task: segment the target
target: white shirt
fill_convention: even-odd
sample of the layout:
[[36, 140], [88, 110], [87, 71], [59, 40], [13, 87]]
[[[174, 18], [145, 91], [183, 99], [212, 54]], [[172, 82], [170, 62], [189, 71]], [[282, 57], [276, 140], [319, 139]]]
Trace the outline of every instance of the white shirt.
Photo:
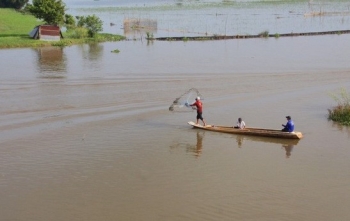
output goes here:
[[241, 123], [239, 122], [238, 121], [236, 126], [241, 129], [244, 129], [245, 127], [246, 126], [244, 121], [241, 121]]

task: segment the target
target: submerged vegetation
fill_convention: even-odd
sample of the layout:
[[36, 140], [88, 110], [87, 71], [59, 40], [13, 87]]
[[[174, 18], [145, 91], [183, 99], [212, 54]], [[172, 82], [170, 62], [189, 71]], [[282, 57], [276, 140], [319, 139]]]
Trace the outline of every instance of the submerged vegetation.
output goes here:
[[258, 35], [262, 37], [267, 38], [269, 37], [269, 32], [268, 31], [264, 31], [258, 34]]
[[[124, 20], [124, 34], [128, 37], [135, 39], [138, 37], [143, 39], [146, 34], [146, 40], [188, 41], [193, 41], [248, 38], [277, 38], [284, 37], [350, 33], [347, 26], [349, 13], [349, 4], [342, 0], [338, 0], [329, 4], [320, 4], [316, 2], [301, 0], [256, 0], [252, 1], [218, 0], [177, 1], [165, 0], [161, 3], [151, 4], [137, 4], [127, 3], [110, 7], [106, 7], [102, 4], [96, 9], [91, 2], [91, 7], [80, 8], [76, 11], [88, 12], [102, 14], [107, 18], [112, 12], [117, 18], [111, 23], [115, 24], [117, 20]], [[305, 17], [305, 13], [315, 11], [321, 10], [327, 12], [340, 12], [333, 15], [325, 14], [323, 22], [318, 24], [312, 21], [311, 17]], [[133, 20], [141, 21], [145, 25], [125, 25], [125, 21], [129, 22]], [[155, 25], [149, 25], [146, 20], [154, 21]], [[149, 35], [154, 32], [154, 37]]]
[[343, 87], [338, 94], [333, 94], [331, 95], [333, 99], [337, 102], [337, 105], [331, 109], [328, 109], [329, 115], [328, 114], [328, 119], [338, 122], [344, 125], [350, 126], [350, 95]]

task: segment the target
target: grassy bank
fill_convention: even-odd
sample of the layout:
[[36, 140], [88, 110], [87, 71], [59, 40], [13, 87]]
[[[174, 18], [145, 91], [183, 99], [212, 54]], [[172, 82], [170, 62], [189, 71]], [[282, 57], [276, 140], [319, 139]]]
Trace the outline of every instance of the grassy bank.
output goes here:
[[337, 95], [332, 95], [333, 99], [338, 103], [337, 106], [333, 107], [333, 108], [328, 110], [329, 114], [328, 118], [333, 121], [341, 123], [341, 124], [350, 126], [350, 94], [347, 93], [345, 89], [341, 89], [340, 93]]
[[0, 9], [0, 49], [3, 48], [38, 47], [51, 46], [65, 46], [69, 45], [96, 42], [117, 41], [125, 39], [123, 36], [108, 34], [99, 34], [94, 38], [72, 38], [66, 33], [62, 33], [65, 38], [60, 41], [56, 42], [35, 40], [30, 38], [28, 34], [34, 27], [44, 23], [41, 21], [36, 19], [34, 16], [30, 15], [23, 14], [12, 9]]
[[33, 16], [29, 15], [25, 15], [16, 11], [12, 9], [0, 9], [0, 37], [13, 36], [28, 36], [28, 33], [37, 25], [43, 24], [41, 23], [43, 22], [38, 20]]

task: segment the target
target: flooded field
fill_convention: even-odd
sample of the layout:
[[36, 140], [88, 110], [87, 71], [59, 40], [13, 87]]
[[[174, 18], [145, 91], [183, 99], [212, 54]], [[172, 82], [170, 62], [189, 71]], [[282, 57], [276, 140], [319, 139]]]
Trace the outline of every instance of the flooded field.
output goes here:
[[[277, 1], [251, 0], [241, 1], [220, 1], [218, 0], [206, 1], [201, 0], [197, 1], [171, 1], [167, 0], [163, 1], [103, 1], [102, 0], [88, 2], [82, 7], [79, 1], [67, 1], [68, 12], [74, 15], [96, 14], [104, 20], [104, 31], [106, 32], [125, 35], [131, 39], [137, 39], [144, 38], [147, 32], [152, 34], [157, 37], [196, 36], [229, 35], [255, 35], [266, 31], [272, 34], [279, 34], [305, 32], [311, 32], [332, 31], [349, 29], [350, 19], [350, 5], [349, 1], [341, 0], [329, 2], [321, 1], [308, 1], [304, 0], [292, 1], [287, 1], [283, 0]], [[152, 25], [147, 25], [147, 21], [152, 21]]]
[[[350, 35], [328, 35], [308, 37], [242, 39], [217, 41], [177, 42], [135, 40], [91, 45], [79, 45], [61, 48], [15, 49], [0, 50], [0, 197], [0, 220], [9, 221], [85, 221], [108, 220], [260, 220], [264, 221], [279, 220], [288, 221], [348, 220], [350, 216], [350, 171], [350, 129], [327, 120], [328, 109], [337, 103], [329, 96], [343, 88], [350, 92]], [[174, 112], [167, 110], [172, 102], [191, 88], [199, 89], [204, 103], [204, 117], [209, 124], [233, 125], [240, 116], [248, 126], [279, 129], [286, 121], [285, 116], [290, 115], [305, 138], [296, 141], [216, 133], [192, 129], [186, 122], [195, 120], [196, 113], [190, 109]], [[80, 11], [76, 1], [66, 1]], [[112, 1], [91, 1], [92, 4], [113, 2]], [[110, 53], [117, 48], [121, 53]], [[180, 1], [168, 3], [186, 3]]]

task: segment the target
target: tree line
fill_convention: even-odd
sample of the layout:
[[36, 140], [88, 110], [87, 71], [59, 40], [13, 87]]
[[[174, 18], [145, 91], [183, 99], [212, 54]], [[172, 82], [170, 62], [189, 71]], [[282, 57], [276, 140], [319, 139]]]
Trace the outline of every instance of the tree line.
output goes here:
[[28, 2], [30, 0], [0, 0], [0, 8], [9, 8], [20, 9], [24, 7]]

